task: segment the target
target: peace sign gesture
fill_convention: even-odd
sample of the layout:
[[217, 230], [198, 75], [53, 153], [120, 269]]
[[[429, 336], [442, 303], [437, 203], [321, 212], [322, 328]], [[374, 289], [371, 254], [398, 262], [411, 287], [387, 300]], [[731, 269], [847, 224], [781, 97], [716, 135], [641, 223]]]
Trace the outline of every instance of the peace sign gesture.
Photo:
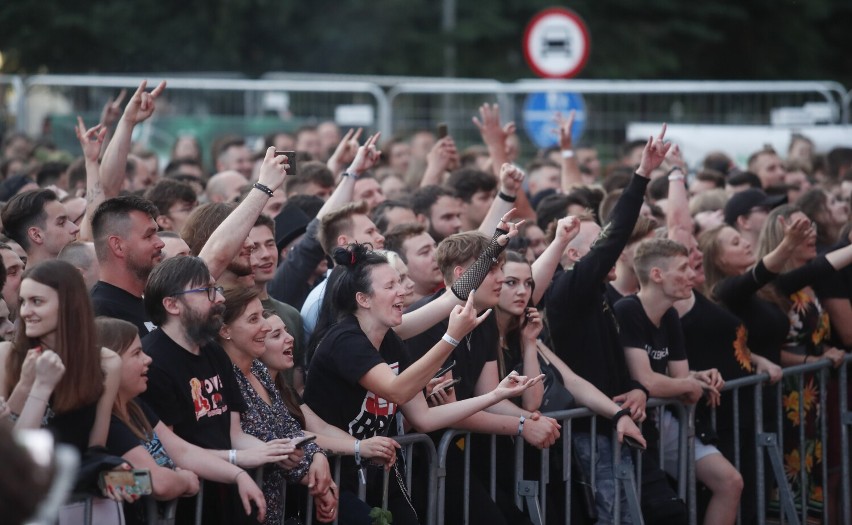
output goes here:
[[525, 219], [519, 221], [515, 223], [508, 222], [508, 221], [516, 210], [516, 208], [512, 208], [502, 216], [498, 225], [498, 229], [506, 231], [507, 233], [500, 235], [497, 239], [498, 244], [501, 246], [506, 246], [510, 239], [518, 235], [519, 231], [519, 226], [525, 222]]

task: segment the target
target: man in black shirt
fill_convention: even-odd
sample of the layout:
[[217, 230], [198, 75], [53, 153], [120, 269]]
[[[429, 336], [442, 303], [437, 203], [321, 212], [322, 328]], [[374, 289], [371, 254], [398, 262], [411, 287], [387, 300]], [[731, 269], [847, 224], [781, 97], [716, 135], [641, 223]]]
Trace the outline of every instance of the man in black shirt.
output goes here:
[[[153, 359], [148, 372], [148, 388], [142, 397], [155, 413], [183, 439], [198, 446], [213, 450], [220, 457], [245, 468], [254, 468], [270, 462], [280, 462], [284, 468], [294, 468], [302, 455], [286, 440], [275, 440], [265, 443], [244, 432], [240, 425], [240, 414], [246, 407], [235, 378], [230, 360], [223, 350], [214, 340], [222, 322], [224, 298], [220, 287], [216, 287], [204, 261], [196, 257], [186, 256], [168, 259], [152, 271], [145, 289], [145, 306], [150, 319], [160, 327], [142, 339], [143, 350]], [[229, 519], [228, 523], [255, 523], [245, 516], [239, 497], [231, 486], [209, 483], [205, 493], [205, 522], [215, 516]]]
[[[647, 391], [641, 384], [631, 379], [618, 336], [618, 327], [606, 295], [605, 281], [613, 279], [613, 269], [632, 232], [642, 205], [650, 174], [661, 165], [671, 145], [664, 143], [665, 126], [659, 136], [649, 139], [645, 146], [639, 167], [610, 214], [611, 221], [601, 228], [589, 216], [581, 220], [580, 233], [569, 243], [553, 281], [544, 298], [547, 319], [555, 352], [578, 374], [626, 408], [637, 422], [644, 420]], [[650, 454], [643, 458], [642, 510], [646, 523], [687, 523], [686, 507], [677, 499]], [[596, 507], [601, 520], [613, 521], [615, 475], [612, 469], [611, 422], [598, 417], [596, 480]], [[590, 425], [585, 419], [574, 423], [574, 444], [580, 452], [591, 449]], [[631, 523], [625, 498], [622, 491], [621, 523]], [[589, 473], [591, 456], [581, 454], [580, 466]], [[624, 461], [630, 461], [630, 454], [622, 448]]]
[[[689, 251], [682, 245], [669, 239], [650, 239], [639, 244], [634, 259], [634, 267], [641, 286], [639, 293], [621, 299], [614, 307], [620, 330], [620, 334], [631, 376], [643, 384], [654, 397], [679, 398], [686, 403], [693, 404], [699, 401], [705, 391], [712, 403], [718, 405], [720, 397], [718, 389], [725, 385], [717, 369], [691, 372], [687, 361], [683, 334], [675, 302], [692, 298], [692, 284], [695, 274], [690, 264]], [[713, 493], [705, 515], [704, 523], [733, 524], [736, 520], [743, 484], [742, 477], [717, 448], [695, 438], [696, 477], [708, 486]], [[664, 467], [672, 476], [676, 475], [678, 426], [670, 412], [665, 411], [657, 424], [665, 452]]]
[[98, 258], [100, 279], [90, 291], [96, 315], [113, 317], [132, 322], [137, 327], [142, 338], [156, 327], [146, 314], [142, 298], [142, 294], [149, 272], [162, 260], [162, 249], [164, 244], [157, 234], [158, 228], [155, 218], [158, 212], [155, 206], [145, 199], [131, 194], [106, 200], [97, 207], [91, 222], [96, 254]]

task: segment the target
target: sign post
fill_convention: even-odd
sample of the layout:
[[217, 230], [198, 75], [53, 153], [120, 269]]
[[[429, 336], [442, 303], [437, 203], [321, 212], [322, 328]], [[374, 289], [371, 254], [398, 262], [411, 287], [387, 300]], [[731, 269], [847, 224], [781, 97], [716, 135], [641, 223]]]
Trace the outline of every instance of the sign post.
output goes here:
[[576, 76], [586, 64], [590, 50], [590, 39], [588, 30], [582, 18], [573, 11], [565, 8], [549, 8], [538, 13], [526, 27], [523, 41], [524, 55], [527, 62], [536, 75], [546, 78], [570, 78]]

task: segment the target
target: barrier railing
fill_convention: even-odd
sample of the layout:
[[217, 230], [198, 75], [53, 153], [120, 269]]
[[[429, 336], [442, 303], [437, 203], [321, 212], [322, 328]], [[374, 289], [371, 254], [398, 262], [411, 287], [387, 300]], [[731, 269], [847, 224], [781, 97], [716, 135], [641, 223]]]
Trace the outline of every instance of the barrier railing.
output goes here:
[[[777, 495], [777, 511], [788, 524], [808, 523], [811, 477], [818, 476], [821, 481], [821, 522], [826, 523], [850, 523], [850, 483], [849, 426], [852, 420], [848, 405], [848, 365], [852, 360], [852, 355], [848, 355], [839, 370], [836, 379], [832, 377], [832, 363], [826, 359], [783, 369], [783, 379], [775, 385], [768, 385], [769, 377], [767, 373], [727, 381], [723, 391], [731, 394], [730, 402], [733, 409], [734, 464], [742, 473], [742, 459], [744, 454], [755, 453], [755, 479], [756, 521], [760, 524], [766, 523], [768, 518], [767, 499], [769, 492], [766, 478], [769, 473]], [[741, 409], [744, 401], [753, 401], [753, 451], [744, 450], [741, 441], [743, 427]], [[784, 436], [785, 420], [795, 429], [798, 447], [785, 458], [784, 452]], [[835, 492], [829, 484], [829, 459], [839, 459], [841, 491]], [[818, 415], [817, 428], [807, 428], [808, 413], [815, 408]], [[839, 422], [839, 434], [835, 435], [828, 432], [828, 421], [834, 418]], [[832, 515], [832, 509], [839, 507], [832, 499], [837, 496], [842, 520]], [[829, 458], [830, 451], [838, 444], [840, 458]], [[837, 387], [837, 398], [829, 398], [829, 390], [833, 389], [833, 381]], [[799, 481], [798, 496], [791, 486], [793, 480]], [[820, 463], [819, 471], [809, 469], [818, 458]], [[806, 446], [809, 438], [817, 443], [812, 449]], [[713, 411], [713, 427], [719, 426]], [[765, 396], [768, 391], [773, 396], [767, 401]], [[795, 387], [795, 391], [784, 391], [791, 386]], [[812, 397], [818, 388], [818, 398]], [[764, 428], [768, 421], [771, 428]], [[769, 459], [769, 471], [765, 464]], [[737, 522], [743, 522], [741, 514]]]

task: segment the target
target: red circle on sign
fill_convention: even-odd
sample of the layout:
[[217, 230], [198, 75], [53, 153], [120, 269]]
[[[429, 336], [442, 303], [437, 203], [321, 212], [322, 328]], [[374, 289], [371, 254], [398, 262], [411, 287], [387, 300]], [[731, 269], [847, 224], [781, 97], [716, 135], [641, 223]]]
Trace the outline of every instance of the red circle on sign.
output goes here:
[[[569, 78], [574, 76], [582, 70], [588, 60], [591, 43], [588, 29], [583, 20], [578, 14], [569, 9], [556, 7], [546, 9], [536, 14], [526, 27], [523, 39], [524, 56], [528, 65], [536, 75], [546, 78]], [[532, 30], [543, 18], [552, 15], [558, 15], [566, 17], [572, 20], [578, 26], [582, 33], [585, 40], [585, 44], [583, 53], [577, 65], [572, 69], [561, 75], [554, 75], [543, 70], [536, 64], [531, 55], [531, 46], [530, 42]]]

